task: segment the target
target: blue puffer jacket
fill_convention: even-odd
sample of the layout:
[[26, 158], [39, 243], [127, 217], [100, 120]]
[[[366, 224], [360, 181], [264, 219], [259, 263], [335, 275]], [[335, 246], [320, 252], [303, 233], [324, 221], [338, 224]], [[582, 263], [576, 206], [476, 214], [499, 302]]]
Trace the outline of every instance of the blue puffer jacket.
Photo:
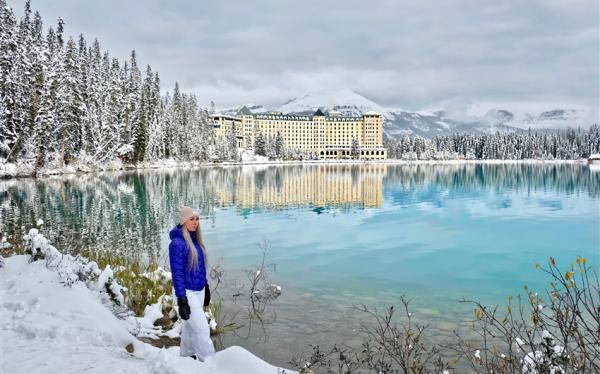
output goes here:
[[174, 288], [176, 297], [182, 297], [186, 296], [185, 289], [199, 291], [207, 284], [206, 275], [206, 269], [202, 250], [194, 234], [190, 235], [198, 253], [198, 268], [194, 269], [188, 269], [188, 258], [189, 252], [183, 234], [184, 227], [176, 226], [170, 232], [169, 258]]

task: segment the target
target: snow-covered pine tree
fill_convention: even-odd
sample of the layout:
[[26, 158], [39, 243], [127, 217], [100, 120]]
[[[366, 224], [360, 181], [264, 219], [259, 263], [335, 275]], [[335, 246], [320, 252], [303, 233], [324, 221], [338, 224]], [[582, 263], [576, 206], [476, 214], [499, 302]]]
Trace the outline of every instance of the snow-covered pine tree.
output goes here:
[[99, 139], [94, 154], [94, 159], [100, 162], [114, 158], [121, 144], [120, 140], [122, 129], [122, 116], [124, 105], [122, 82], [118, 60], [114, 59], [111, 60], [107, 52], [105, 52], [102, 59], [102, 77], [99, 91], [100, 97], [99, 109], [100, 123]]
[[164, 158], [174, 158], [176, 154], [173, 150], [174, 139], [174, 135], [173, 122], [174, 122], [172, 104], [172, 98], [169, 92], [167, 92], [162, 100], [163, 100], [163, 108], [160, 121], [162, 125], [163, 131], [163, 140]]
[[185, 155], [188, 160], [198, 161], [201, 156], [201, 148], [199, 142], [202, 132], [202, 125], [200, 116], [202, 112], [199, 110], [197, 97], [193, 94], [190, 95], [185, 95], [185, 105], [184, 116], [188, 133], [188, 141]]
[[201, 117], [202, 132], [199, 140], [201, 144], [202, 154], [201, 159], [205, 161], [210, 160], [214, 148], [215, 140], [215, 135], [213, 122], [210, 118], [208, 113], [206, 110], [202, 110]]
[[28, 115], [29, 127], [29, 133], [25, 144], [26, 150], [30, 157], [35, 157], [35, 141], [34, 136], [36, 119], [39, 113], [41, 102], [41, 94], [45, 79], [44, 75], [45, 63], [45, 59], [44, 55], [45, 47], [42, 32], [42, 22], [40, 14], [36, 11], [30, 27], [32, 38], [32, 48], [30, 52], [31, 69], [30, 72], [31, 81], [28, 93], [29, 101]]
[[165, 103], [160, 96], [160, 79], [158, 73], [154, 73], [151, 85], [150, 96], [148, 100], [148, 112], [150, 117], [148, 119], [148, 142], [146, 147], [144, 159], [146, 160], [153, 161], [161, 159], [165, 157], [164, 142], [164, 128], [162, 119], [165, 108]]
[[274, 144], [274, 154], [276, 158], [283, 158], [284, 156], [284, 142], [283, 137], [279, 131], [278, 131], [275, 137]]
[[51, 130], [57, 127], [57, 123], [58, 117], [56, 109], [56, 93], [58, 84], [53, 70], [47, 68], [42, 73], [41, 77], [42, 81], [42, 86], [40, 92], [40, 107], [37, 115], [35, 119], [35, 123], [33, 137], [33, 142], [36, 154], [36, 159], [34, 169], [35, 174], [45, 163], [49, 152], [53, 150], [54, 137]]
[[58, 89], [57, 93], [58, 119], [60, 129], [58, 133], [59, 137], [58, 139], [59, 143], [61, 164], [66, 164], [73, 160], [80, 150], [82, 139], [82, 109], [84, 105], [80, 89], [80, 84], [78, 80], [80, 77], [80, 67], [76, 45], [71, 37], [66, 44], [62, 60], [62, 66], [58, 73]]
[[149, 64], [146, 69], [146, 75], [142, 84], [140, 101], [139, 106], [139, 123], [136, 132], [136, 139], [134, 143], [134, 148], [132, 160], [135, 162], [139, 162], [143, 161], [148, 141], [148, 126], [150, 120], [153, 116], [153, 111], [157, 109], [157, 104], [153, 103], [153, 82], [154, 76]]
[[227, 149], [227, 159], [237, 161], [238, 154], [237, 149], [237, 128], [234, 121], [232, 125], [225, 135], [225, 141]]
[[23, 17], [20, 20], [17, 29], [17, 51], [14, 62], [13, 71], [17, 74], [17, 95], [14, 109], [20, 118], [20, 124], [17, 129], [17, 140], [13, 147], [9, 156], [9, 161], [15, 161], [23, 150], [27, 140], [32, 132], [34, 119], [36, 114], [33, 109], [32, 94], [35, 82], [34, 68], [35, 51], [33, 29], [34, 26], [31, 20], [31, 10], [30, 1], [28, 0], [25, 4]]
[[357, 138], [356, 137], [352, 137], [351, 148], [350, 152], [352, 159], [359, 159], [360, 157], [360, 146]]
[[19, 84], [19, 69], [17, 56], [19, 47], [17, 43], [17, 35], [18, 33], [16, 20], [12, 10], [4, 4], [0, 11], [0, 89], [0, 98], [3, 110], [0, 114], [0, 121], [4, 125], [0, 127], [0, 157], [7, 158], [14, 160], [16, 157], [15, 146], [17, 145], [19, 136], [19, 130], [23, 120], [23, 115], [20, 111], [18, 100], [20, 91]]
[[254, 147], [255, 153], [256, 155], [265, 156], [267, 155], [266, 150], [266, 142], [264, 136], [261, 131], [255, 136]]
[[[129, 70], [124, 72], [127, 74], [124, 91], [125, 95], [124, 122], [124, 138], [123, 144], [128, 151], [123, 154], [123, 158], [129, 162], [135, 162], [140, 161], [136, 158], [135, 151], [139, 131], [145, 131], [140, 129], [143, 113], [141, 106], [142, 94], [142, 86], [141, 73], [139, 69], [135, 50], [132, 50], [129, 62]], [[140, 150], [137, 154], [138, 157], [144, 153]]]
[[266, 138], [266, 152], [267, 156], [271, 158], [275, 158], [276, 157], [275, 150], [275, 137], [274, 137], [270, 135]]
[[90, 142], [92, 138], [91, 129], [93, 127], [95, 117], [89, 113], [93, 110], [93, 102], [92, 91], [90, 87], [92, 70], [92, 50], [88, 48], [84, 37], [81, 33], [78, 38], [77, 47], [78, 75], [76, 79], [77, 85], [77, 90], [80, 96], [79, 119], [79, 129], [80, 143], [78, 147], [78, 157], [89, 154], [90, 150]]
[[167, 121], [165, 124], [165, 148], [167, 157], [178, 159], [181, 155], [182, 143], [185, 139], [186, 135], [181, 133], [182, 129], [182, 122], [181, 114], [182, 100], [178, 82], [176, 82], [173, 93], [172, 100], [169, 100], [166, 110], [167, 112], [163, 120]]
[[97, 153], [103, 141], [102, 132], [104, 124], [103, 119], [104, 102], [107, 94], [101, 90], [105, 87], [108, 76], [108, 67], [106, 70], [101, 50], [99, 41], [95, 39], [92, 47], [91, 56], [91, 63], [90, 80], [89, 84], [90, 94], [92, 98], [88, 112], [90, 116], [91, 126], [90, 131], [91, 137], [89, 154], [93, 155]]

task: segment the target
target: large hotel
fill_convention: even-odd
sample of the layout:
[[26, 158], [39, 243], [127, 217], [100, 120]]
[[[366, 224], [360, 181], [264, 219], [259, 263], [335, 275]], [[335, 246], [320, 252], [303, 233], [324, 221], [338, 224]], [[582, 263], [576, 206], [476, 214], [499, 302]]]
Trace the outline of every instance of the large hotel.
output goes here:
[[260, 114], [253, 114], [246, 107], [242, 107], [235, 116], [217, 114], [211, 115], [216, 136], [223, 137], [234, 128], [238, 141], [238, 146], [244, 148], [251, 148], [258, 134], [262, 133], [264, 137], [274, 137], [280, 132], [286, 147], [314, 154], [323, 159], [343, 159], [352, 158], [351, 152], [353, 139], [358, 141], [360, 159], [369, 160], [381, 160], [387, 158], [387, 153], [383, 145], [383, 118], [380, 114], [373, 112], [368, 112], [356, 117], [337, 115], [330, 112], [328, 116], [318, 109], [313, 115], [285, 115], [280, 113]]

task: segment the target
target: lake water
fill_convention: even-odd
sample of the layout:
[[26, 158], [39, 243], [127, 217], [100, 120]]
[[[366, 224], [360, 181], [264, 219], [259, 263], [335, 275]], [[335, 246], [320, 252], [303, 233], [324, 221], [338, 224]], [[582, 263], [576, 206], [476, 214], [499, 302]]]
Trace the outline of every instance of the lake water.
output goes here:
[[326, 165], [212, 167], [171, 170], [156, 170], [24, 180], [0, 181], [0, 231], [15, 236], [40, 219], [44, 220], [43, 231], [59, 249], [75, 251], [82, 246], [99, 250], [115, 250], [158, 257], [166, 261], [167, 234], [177, 217], [176, 207], [182, 202], [198, 208], [204, 216], [202, 227], [211, 262], [225, 270], [226, 283], [219, 288], [224, 295], [244, 281], [244, 273], [260, 261], [264, 250], [257, 245], [268, 241], [267, 262], [274, 265], [268, 276], [284, 290], [272, 306], [277, 320], [265, 326], [268, 342], [259, 341], [257, 328], [247, 340], [232, 335], [225, 338], [225, 344], [240, 344], [275, 364], [285, 365], [295, 352], [309, 351], [308, 343], [324, 345], [339, 343], [358, 346], [361, 337], [356, 333], [361, 322], [369, 323], [365, 315], [350, 308], [354, 304], [380, 308], [399, 303], [400, 295], [407, 295], [417, 320], [430, 323], [433, 335], [443, 335], [471, 317], [471, 306], [457, 302], [463, 298], [480, 300], [488, 304], [505, 304], [507, 296], [519, 294], [525, 285], [542, 291], [550, 280], [532, 264], [546, 262], [551, 255], [563, 266], [583, 255], [597, 268], [600, 248], [600, 174], [581, 164], [542, 164]]

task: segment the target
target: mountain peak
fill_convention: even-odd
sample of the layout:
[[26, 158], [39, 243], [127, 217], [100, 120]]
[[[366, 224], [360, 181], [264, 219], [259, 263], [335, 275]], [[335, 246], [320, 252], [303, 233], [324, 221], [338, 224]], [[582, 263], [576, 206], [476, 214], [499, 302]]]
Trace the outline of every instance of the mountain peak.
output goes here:
[[389, 111], [376, 103], [357, 93], [347, 88], [342, 90], [320, 90], [306, 94], [300, 98], [296, 98], [289, 100], [284, 104], [274, 109], [275, 110], [284, 113], [299, 113], [314, 112], [319, 109], [326, 111], [335, 111], [340, 112], [344, 115], [349, 115], [356, 116], [368, 111], [373, 111], [381, 113], [385, 116]]

